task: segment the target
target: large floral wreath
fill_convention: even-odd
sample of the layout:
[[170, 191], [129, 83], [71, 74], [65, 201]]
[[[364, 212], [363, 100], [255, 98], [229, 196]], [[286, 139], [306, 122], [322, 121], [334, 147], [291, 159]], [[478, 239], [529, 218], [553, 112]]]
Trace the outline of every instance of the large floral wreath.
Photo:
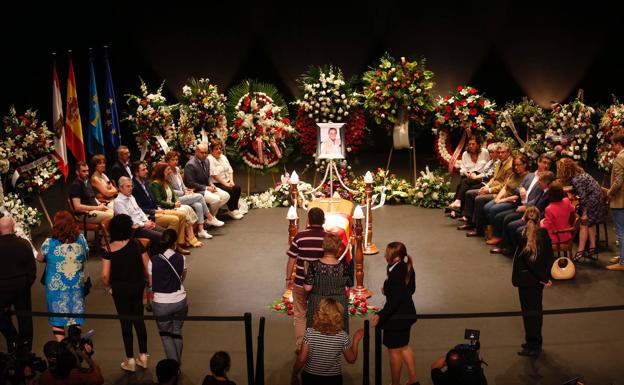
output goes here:
[[181, 149], [187, 153], [192, 153], [198, 143], [215, 138], [224, 141], [227, 135], [227, 121], [225, 111], [225, 105], [226, 97], [222, 94], [218, 92], [218, 87], [214, 84], [210, 83], [209, 79], [200, 78], [199, 80], [190, 78], [187, 85], [183, 86], [183, 93], [180, 105], [179, 132], [179, 144]]
[[[439, 99], [432, 131], [436, 137], [434, 144], [437, 158], [444, 167], [448, 168], [449, 172], [459, 169], [456, 164], [461, 155], [468, 136], [475, 135], [485, 138], [494, 128], [497, 116], [496, 104], [483, 96], [474, 87], [464, 86], [458, 86], [455, 93]], [[451, 147], [451, 141], [457, 137], [460, 143], [453, 151]]]
[[598, 139], [598, 143], [596, 149], [596, 161], [600, 169], [610, 173], [612, 163], [616, 155], [611, 147], [611, 137], [615, 134], [624, 132], [624, 104], [613, 104], [604, 113], [600, 122], [599, 130], [596, 135]]
[[170, 146], [175, 146], [178, 134], [174, 121], [173, 112], [177, 107], [177, 105], [168, 105], [165, 98], [162, 93], [164, 81], [155, 93], [150, 93], [145, 82], [141, 79], [140, 90], [141, 88], [141, 96], [128, 94], [127, 104], [134, 110], [127, 114], [125, 120], [130, 123], [137, 144], [141, 152], [141, 159], [150, 163], [159, 160], [168, 150]]
[[434, 84], [433, 80], [434, 72], [425, 69], [425, 59], [409, 61], [403, 56], [398, 61], [387, 53], [381, 57], [378, 67], [365, 72], [363, 76], [364, 88], [363, 92], [365, 100], [364, 106], [378, 124], [390, 130], [403, 118], [412, 121], [426, 121], [435, 108], [434, 100], [430, 94]]
[[360, 149], [366, 129], [364, 116], [359, 106], [358, 94], [354, 92], [351, 86], [351, 82], [345, 82], [342, 71], [334, 67], [312, 67], [299, 78], [301, 98], [293, 103], [299, 106], [297, 113], [296, 124], [299, 145], [303, 153], [309, 155], [315, 154], [317, 145], [317, 128], [316, 123], [339, 122], [345, 122], [345, 145], [347, 153], [356, 154]]
[[232, 126], [229, 130], [229, 136], [237, 149], [237, 154], [249, 168], [261, 171], [268, 171], [277, 165], [285, 156], [289, 149], [287, 142], [291, 135], [295, 133], [295, 129], [291, 126], [286, 105], [274, 86], [247, 80], [230, 90], [227, 107]]
[[536, 103], [532, 100], [525, 97], [518, 103], [508, 103], [498, 116], [495, 132], [488, 134], [487, 138], [489, 139], [507, 142], [514, 147], [519, 148], [519, 151], [534, 159], [543, 152], [535, 152], [537, 144], [543, 142], [548, 121], [547, 116], [543, 109]]
[[7, 150], [5, 156], [9, 164], [9, 172], [12, 176], [12, 181], [15, 187], [26, 192], [42, 192], [53, 185], [60, 178], [61, 174], [57, 161], [54, 148], [54, 133], [49, 130], [45, 122], [39, 122], [36, 111], [29, 109], [22, 115], [18, 116], [14, 107], [10, 107], [9, 116], [4, 117], [3, 121], [6, 138], [2, 144]]
[[544, 145], [543, 152], [552, 153], [556, 158], [569, 157], [575, 160], [587, 160], [589, 146], [589, 142], [594, 135], [596, 127], [592, 122], [592, 117], [595, 113], [595, 109], [583, 103], [581, 95], [571, 103], [563, 105], [556, 104], [553, 108], [552, 112], [552, 116], [548, 124], [545, 134], [545, 140], [539, 143], [537, 148]]

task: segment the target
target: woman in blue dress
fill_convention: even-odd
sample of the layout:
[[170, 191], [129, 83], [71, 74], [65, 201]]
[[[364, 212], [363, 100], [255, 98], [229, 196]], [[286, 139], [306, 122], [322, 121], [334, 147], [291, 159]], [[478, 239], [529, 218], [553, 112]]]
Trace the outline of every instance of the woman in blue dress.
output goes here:
[[[69, 211], [61, 211], [55, 214], [51, 236], [44, 241], [37, 256], [37, 261], [46, 263], [44, 278], [45, 289], [48, 311], [60, 313], [85, 313], [84, 294], [84, 288], [85, 276], [84, 269], [89, 249], [85, 238], [80, 232], [74, 217]], [[84, 318], [66, 317], [50, 317], [49, 322], [52, 327], [52, 331], [57, 341], [61, 341], [65, 336], [65, 327], [72, 325], [81, 326], [84, 322]]]

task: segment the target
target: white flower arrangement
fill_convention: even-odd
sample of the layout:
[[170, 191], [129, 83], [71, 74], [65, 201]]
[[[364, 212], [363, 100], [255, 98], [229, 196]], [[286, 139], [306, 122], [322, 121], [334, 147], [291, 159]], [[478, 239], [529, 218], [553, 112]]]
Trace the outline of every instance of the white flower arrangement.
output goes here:
[[429, 208], [440, 208], [446, 206], [453, 196], [453, 193], [449, 193], [450, 187], [450, 181], [436, 172], [431, 172], [427, 166], [425, 171], [421, 171], [421, 176], [416, 181], [414, 189], [414, 197], [413, 204], [417, 206]]
[[[243, 198], [248, 205], [249, 209], [259, 208], [288, 207], [292, 205], [290, 190], [290, 186], [288, 182], [284, 182], [279, 184], [275, 187], [270, 188], [264, 192], [251, 195]], [[309, 192], [312, 190], [312, 186], [308, 183], [304, 182], [299, 182], [297, 186], [299, 193], [299, 198], [303, 200], [306, 205], [308, 201], [307, 197]]]
[[42, 214], [36, 209], [26, 205], [22, 199], [17, 194], [9, 193], [4, 198], [4, 203], [1, 207], [0, 210], [4, 216], [12, 217], [15, 222], [17, 235], [30, 239], [30, 233], [32, 228], [39, 225], [41, 222]]

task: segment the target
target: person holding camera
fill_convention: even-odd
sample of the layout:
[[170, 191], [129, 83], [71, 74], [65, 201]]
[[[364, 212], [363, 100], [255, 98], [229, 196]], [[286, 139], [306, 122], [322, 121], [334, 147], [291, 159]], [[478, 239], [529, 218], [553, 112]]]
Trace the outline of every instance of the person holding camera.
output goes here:
[[[487, 381], [481, 368], [481, 361], [479, 357], [478, 349], [474, 348], [464, 349], [465, 345], [461, 345], [450, 350], [445, 357], [440, 357], [431, 365], [431, 377], [434, 385], [487, 385]], [[474, 345], [469, 346], [474, 347]]]
[[[66, 342], [50, 341], [44, 345], [44, 354], [48, 362], [48, 369], [41, 374], [38, 384], [43, 385], [100, 385], [104, 383], [104, 379], [100, 367], [93, 360], [91, 356], [93, 352], [91, 344], [85, 343], [77, 348]], [[85, 368], [79, 366], [79, 359], [82, 359], [89, 366]]]
[[[528, 206], [523, 218], [526, 225], [521, 246], [517, 251], [513, 259], [512, 282], [513, 286], [517, 287], [522, 311], [526, 342], [522, 346], [522, 350], [517, 353], [521, 356], [537, 357], [541, 351], [543, 341], [541, 332], [543, 319], [542, 308], [543, 288], [553, 285], [550, 279], [550, 271], [554, 259], [551, 240], [547, 230], [539, 226], [540, 212], [535, 206]], [[533, 314], [524, 314], [528, 312]]]
[[386, 302], [383, 308], [373, 317], [371, 322], [373, 326], [380, 326], [383, 330], [383, 343], [388, 349], [390, 362], [392, 385], [400, 385], [402, 364], [406, 364], [409, 375], [409, 380], [406, 384], [419, 384], [414, 354], [409, 344], [411, 325], [416, 322], [416, 310], [412, 297], [415, 292], [416, 285], [412, 259], [407, 253], [405, 245], [400, 242], [390, 242], [386, 248], [385, 257], [387, 264], [387, 278], [384, 283], [382, 291], [386, 298]]

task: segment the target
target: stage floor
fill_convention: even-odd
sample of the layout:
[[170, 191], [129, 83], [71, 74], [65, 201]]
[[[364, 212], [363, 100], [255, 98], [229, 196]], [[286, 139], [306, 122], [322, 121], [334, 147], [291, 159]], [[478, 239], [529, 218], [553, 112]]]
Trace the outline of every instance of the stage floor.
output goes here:
[[[485, 370], [490, 384], [558, 384], [575, 375], [582, 375], [589, 384], [610, 384], [624, 378], [624, 367], [620, 361], [624, 354], [623, 312], [608, 312], [574, 315], [546, 316], [544, 323], [544, 353], [536, 360], [517, 356], [516, 352], [523, 341], [522, 319], [513, 317], [479, 319], [421, 320], [413, 327], [411, 345], [415, 351], [421, 384], [430, 384], [430, 364], [463, 339], [464, 328], [481, 329], [482, 356], [489, 365]], [[267, 384], [289, 384], [294, 355], [292, 318], [272, 313], [267, 305], [282, 294], [286, 262], [287, 232], [286, 208], [253, 210], [240, 221], [229, 221], [223, 228], [210, 232], [215, 236], [188, 258], [189, 272], [186, 284], [191, 315], [239, 315], [251, 311], [254, 319], [254, 346], [256, 342], [258, 318], [267, 317], [266, 333], [265, 371]], [[447, 313], [513, 311], [519, 310], [518, 292], [511, 286], [511, 258], [490, 254], [482, 240], [465, 237], [464, 232], [455, 230], [457, 223], [444, 216], [440, 210], [423, 209], [410, 206], [386, 206], [374, 212], [374, 240], [381, 250], [381, 254], [365, 257], [365, 285], [375, 294], [369, 302], [380, 306], [383, 302], [380, 290], [385, 276], [384, 247], [390, 241], [403, 241], [414, 259], [417, 281], [415, 301], [419, 313]], [[216, 350], [227, 350], [232, 356], [231, 379], [240, 384], [246, 384], [244, 332], [242, 323], [187, 322], [184, 327], [185, 346], [182, 384], [199, 384], [209, 371], [209, 359]], [[624, 296], [624, 274], [605, 270], [596, 265], [580, 264], [575, 281], [556, 283], [544, 292], [544, 307], [548, 309], [622, 304]], [[126, 375], [118, 366], [124, 355], [118, 321], [89, 320], [84, 329], [95, 329], [95, 359], [102, 367], [107, 384], [131, 384], [155, 380], [155, 364], [165, 356], [154, 321], [148, 322], [150, 369]], [[87, 303], [88, 313], [114, 313], [113, 301], [102, 289], [99, 257], [93, 257], [87, 265], [95, 284]], [[35, 319], [35, 351], [40, 354], [43, 344], [52, 337], [46, 319]], [[361, 384], [362, 362], [360, 357], [355, 365], [343, 364], [346, 384]], [[46, 311], [43, 287], [37, 282], [33, 287], [33, 310]], [[390, 383], [386, 351], [383, 351], [383, 383]], [[363, 325], [363, 318], [351, 320], [351, 331]], [[602, 253], [600, 258], [603, 265], [614, 253]], [[372, 383], [373, 344], [371, 340], [371, 379]]]

